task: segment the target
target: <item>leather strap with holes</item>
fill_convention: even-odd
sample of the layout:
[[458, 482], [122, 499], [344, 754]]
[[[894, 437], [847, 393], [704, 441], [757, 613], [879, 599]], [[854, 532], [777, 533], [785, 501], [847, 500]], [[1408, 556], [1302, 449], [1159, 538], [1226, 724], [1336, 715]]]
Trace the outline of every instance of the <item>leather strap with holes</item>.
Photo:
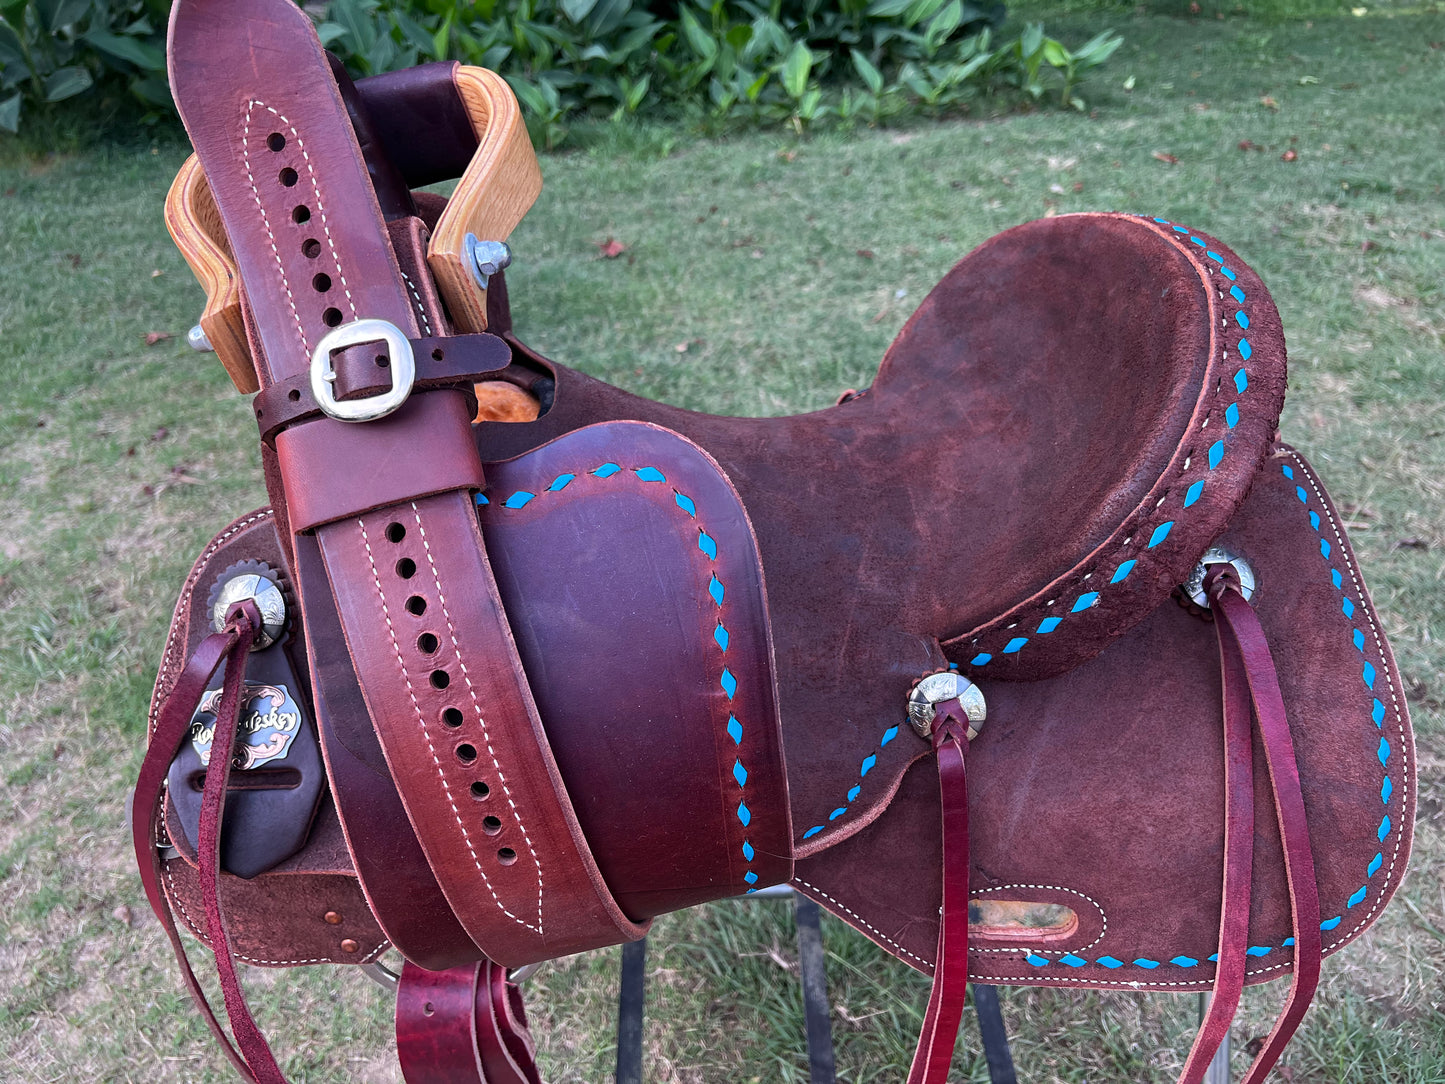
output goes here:
[[[464, 394], [446, 389], [417, 393], [385, 419], [352, 425], [322, 415], [277, 432], [275, 450], [291, 532], [314, 535], [320, 568], [297, 573], [302, 602], [321, 591], [333, 597], [344, 640], [314, 646], [317, 656], [347, 654], [397, 791], [446, 900], [470, 939], [492, 960], [513, 965], [639, 936], [644, 931], [620, 912], [597, 871], [563, 788], [512, 642], [476, 523], [471, 493], [484, 485]], [[319, 340], [333, 328], [362, 318], [388, 320], [408, 339], [420, 339], [421, 300], [400, 271], [344, 104], [309, 19], [288, 0], [179, 0], [172, 17], [170, 61], [174, 95], [212, 189], [242, 277], [246, 316], [260, 346], [262, 388], [305, 376]], [[352, 850], [374, 846], [355, 832], [368, 797], [354, 778], [329, 774]], [[326, 700], [325, 675], [341, 668], [320, 657], [314, 670], [319, 702]]]
[[432, 973], [409, 964], [404, 967], [399, 981], [395, 1016], [398, 1058], [406, 1084], [541, 1084], [519, 988], [507, 979], [506, 969], [487, 961]]

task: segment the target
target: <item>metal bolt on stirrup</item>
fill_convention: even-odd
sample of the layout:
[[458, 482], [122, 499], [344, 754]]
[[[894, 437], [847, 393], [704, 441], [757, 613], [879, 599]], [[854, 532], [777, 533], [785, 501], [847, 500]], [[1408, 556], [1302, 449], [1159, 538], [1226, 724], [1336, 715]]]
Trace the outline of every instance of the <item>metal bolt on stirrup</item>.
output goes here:
[[487, 288], [490, 277], [510, 266], [513, 256], [511, 249], [504, 241], [481, 241], [474, 234], [468, 233], [464, 239], [464, 253], [466, 265], [483, 289]]
[[1241, 593], [1246, 602], [1251, 601], [1256, 589], [1256, 577], [1250, 564], [1240, 555], [1224, 547], [1213, 547], [1206, 551], [1183, 586], [1184, 591], [1195, 605], [1205, 610], [1210, 609], [1210, 602], [1205, 587], [1205, 581], [1210, 568], [1221, 565], [1231, 565], [1238, 577]]
[[986, 717], [986, 703], [982, 692], [977, 686], [962, 675], [951, 671], [929, 674], [913, 685], [908, 696], [908, 715], [910, 724], [920, 737], [927, 739], [931, 736], [937, 705], [953, 699], [959, 699], [970, 722], [966, 738], [971, 741], [977, 736]]

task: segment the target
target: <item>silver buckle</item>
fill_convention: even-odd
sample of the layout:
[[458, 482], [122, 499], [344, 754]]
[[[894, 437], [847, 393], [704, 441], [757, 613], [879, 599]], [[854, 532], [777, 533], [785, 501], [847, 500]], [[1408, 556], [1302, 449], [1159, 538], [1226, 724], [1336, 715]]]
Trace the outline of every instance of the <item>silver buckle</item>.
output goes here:
[[[376, 420], [393, 412], [407, 400], [415, 382], [415, 361], [409, 340], [395, 325], [381, 319], [360, 319], [333, 329], [319, 342], [312, 355], [310, 370], [310, 384], [313, 397], [322, 411], [329, 416], [345, 422], [364, 422]], [[336, 399], [333, 387], [336, 376], [330, 355], [338, 349], [375, 341], [384, 342], [389, 356], [390, 390], [365, 398], [342, 401]]]

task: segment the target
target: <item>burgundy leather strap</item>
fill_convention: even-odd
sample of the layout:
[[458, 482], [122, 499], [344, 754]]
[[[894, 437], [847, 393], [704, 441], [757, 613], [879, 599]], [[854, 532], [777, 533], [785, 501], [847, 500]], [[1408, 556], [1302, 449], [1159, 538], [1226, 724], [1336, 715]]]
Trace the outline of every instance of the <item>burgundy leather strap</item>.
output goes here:
[[478, 960], [481, 954], [455, 917], [433, 875], [392, 780], [348, 654], [322, 646], [344, 644], [345, 638], [314, 536], [296, 537], [294, 571], [300, 594], [305, 597], [308, 660], [316, 692], [314, 707], [342, 827], [366, 901], [386, 937], [408, 959], [427, 969], [439, 970]]
[[1270, 775], [1290, 891], [1294, 948], [1293, 974], [1286, 1004], [1245, 1077], [1244, 1084], [1259, 1084], [1275, 1064], [1310, 1004], [1320, 976], [1321, 944], [1318, 892], [1298, 766], [1274, 663], [1258, 616], [1231, 579], [1221, 576], [1211, 586], [1212, 609], [1222, 638], [1231, 638], [1242, 661]]
[[540, 1084], [533, 1043], [528, 1032], [519, 989], [507, 980], [506, 969], [485, 960], [477, 964], [433, 972], [406, 963], [398, 988], [396, 1018], [398, 1056], [406, 1084]]
[[1225, 819], [1224, 866], [1216, 973], [1210, 1005], [1179, 1078], [1180, 1084], [1200, 1084], [1236, 1013], [1244, 983], [1247, 955], [1254, 841], [1253, 730], [1248, 674], [1236, 642], [1223, 623], [1217, 622], [1221, 668], [1225, 770]]
[[350, 652], [391, 773], [436, 878], [463, 927], [489, 958], [510, 967], [637, 938], [646, 931], [618, 909], [596, 866], [568, 799], [522, 670], [472, 507], [443, 496], [412, 502], [406, 507], [328, 525], [316, 531]]
[[[492, 959], [513, 966], [643, 935], [614, 903], [586, 846], [538, 718], [483, 548], [471, 492], [485, 487], [464, 392], [439, 390], [416, 396], [379, 421], [351, 425], [325, 417], [278, 432], [274, 446], [291, 531], [314, 533], [346, 642], [317, 645], [313, 677], [324, 702], [327, 654], [348, 653], [407, 814], [450, 905], [473, 940]], [[328, 329], [360, 318], [386, 319], [411, 340], [428, 317], [398, 264], [349, 118], [311, 23], [293, 4], [279, 0], [178, 0], [171, 25], [172, 86], [232, 244], [264, 362], [260, 376], [264, 388], [308, 372], [311, 353]], [[333, 791], [350, 839], [368, 793], [349, 793], [333, 771]], [[250, 52], [218, 62], [209, 43], [218, 37]], [[302, 600], [327, 586], [308, 575], [299, 582]]]
[[942, 815], [943, 901], [933, 985], [923, 1027], [908, 1078], [908, 1084], [943, 1084], [947, 1079], [965, 1001], [967, 986], [969, 849], [965, 757], [969, 721], [960, 702], [956, 699], [937, 706], [932, 735], [938, 763]]
[[[495, 335], [481, 334], [452, 337], [432, 337], [409, 340], [417, 366], [413, 394], [441, 387], [456, 387], [469, 392], [471, 385], [496, 373], [510, 364], [510, 348]], [[322, 412], [312, 395], [308, 371], [268, 385], [251, 402], [262, 440], [271, 443], [281, 429], [320, 416]], [[336, 351], [332, 356], [335, 395], [338, 401], [375, 395], [388, 390], [391, 385], [389, 366], [378, 366], [377, 358], [386, 358], [386, 350], [369, 343]]]
[[437, 62], [361, 79], [355, 86], [370, 113], [372, 132], [402, 174], [407, 185], [414, 188], [461, 177], [478, 145], [471, 118], [455, 84], [456, 62]]
[[190, 964], [162, 885], [163, 872], [156, 837], [165, 782], [171, 761], [189, 733], [192, 717], [215, 672], [229, 662], [217, 727], [218, 735], [226, 728], [222, 724], [229, 718], [233, 729], [239, 708], [239, 693], [244, 674], [243, 662], [261, 622], [253, 604], [232, 607], [225, 630], [207, 636], [191, 655], [162, 708], [144, 758], [134, 796], [132, 815], [132, 843], [147, 898], [166, 934], [181, 969], [183, 980], [210, 1031], [243, 1078], [253, 1082], [276, 1079], [258, 1076], [232, 1042], [210, 1006]]

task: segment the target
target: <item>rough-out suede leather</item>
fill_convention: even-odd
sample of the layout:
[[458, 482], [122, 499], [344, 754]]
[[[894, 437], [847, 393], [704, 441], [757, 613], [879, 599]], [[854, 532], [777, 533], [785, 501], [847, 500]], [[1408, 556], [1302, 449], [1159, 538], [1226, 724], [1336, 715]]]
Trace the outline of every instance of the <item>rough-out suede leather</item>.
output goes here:
[[[1079, 914], [1079, 930], [1068, 938], [1000, 942], [974, 932], [969, 972], [976, 981], [1175, 990], [1207, 990], [1213, 978], [1223, 857], [1223, 746], [1217, 652], [1210, 627], [1167, 599], [1148, 619], [1087, 664], [1047, 682], [987, 685], [990, 719], [969, 754], [974, 896], [1063, 903]], [[1399, 677], [1332, 508], [1299, 454], [1282, 447], [1264, 463], [1251, 495], [1222, 541], [1247, 555], [1261, 582], [1254, 603], [1268, 634], [1293, 732], [1313, 846], [1327, 954], [1359, 935], [1395, 891], [1408, 859], [1414, 811], [1413, 748]], [[937, 924], [939, 840], [935, 830], [936, 786], [920, 766], [909, 773], [885, 815], [863, 832], [799, 865], [795, 883], [915, 967], [930, 969]], [[1246, 982], [1262, 982], [1289, 970], [1290, 905], [1266, 767], [1256, 746], [1254, 871]], [[1372, 689], [1361, 677], [1366, 665], [1374, 675]]]
[[[486, 459], [515, 452], [568, 427], [610, 417], [642, 417], [692, 436], [736, 482], [756, 527], [769, 585], [798, 854], [797, 885], [909, 963], [929, 971], [938, 931], [937, 786], [924, 764], [928, 749], [903, 724], [903, 697], [918, 672], [939, 664], [929, 644], [959, 628], [992, 629], [991, 610], [1019, 616], [1009, 636], [1029, 636], [1019, 660], [1038, 647], [1072, 668], [1050, 680], [1016, 681], [1024, 664], [968, 667], [989, 701], [989, 723], [970, 749], [973, 892], [986, 896], [1068, 905], [1078, 916], [1078, 929], [1065, 940], [970, 940], [971, 972], [981, 981], [1208, 990], [1218, 932], [1224, 763], [1217, 650], [1209, 627], [1168, 598], [1184, 574], [1155, 565], [1151, 585], [1110, 608], [1110, 595], [1150, 570], [1176, 542], [1194, 556], [1215, 538], [1247, 556], [1294, 728], [1326, 916], [1326, 952], [1354, 938], [1388, 899], [1405, 868], [1413, 822], [1413, 747], [1399, 676], [1323, 488], [1297, 454], [1279, 445], [1261, 465], [1283, 391], [1284, 343], [1264, 285], [1224, 245], [1199, 233], [1125, 216], [1075, 215], [1032, 224], [998, 236], [964, 261], [935, 289], [887, 355], [869, 393], [823, 413], [763, 421], [706, 416], [648, 403], [535, 355], [513, 336], [514, 350], [556, 377], [554, 408], [533, 424], [475, 430]], [[1192, 317], [1176, 316], [1177, 336], [1142, 341], [1128, 306], [1116, 299], [1113, 319], [1063, 305], [1050, 314], [1030, 311], [1050, 330], [1025, 337], [994, 320], [986, 332], [969, 317], [1049, 295], [1086, 267], [1106, 270], [1094, 282], [1134, 281], [1143, 311], [1196, 280]], [[1264, 764], [1256, 765], [1257, 847], [1248, 981], [1287, 970], [1289, 907]], [[1132, 435], [1119, 412], [1139, 408], [1131, 374], [1177, 388], [1161, 373], [1193, 369], [1195, 351], [1211, 350], [1188, 410], [1162, 391], [1154, 402], [1166, 417]], [[1247, 298], [1249, 359], [1241, 358], [1239, 304], [1224, 304], [1233, 330], [1210, 331], [1222, 319], [1219, 295]], [[1105, 500], [1115, 521], [1138, 508], [1143, 515], [1112, 549], [1109, 520], [1094, 507]], [[947, 500], [954, 502], [953, 532], [912, 512]], [[925, 455], [961, 419], [970, 440]], [[1035, 369], [1067, 379], [1067, 403], [1042, 386]], [[1165, 277], [1160, 269], [1181, 258], [1194, 271]], [[1084, 591], [1098, 591], [1096, 605], [1073, 612]], [[964, 342], [927, 329], [945, 321]], [[1066, 465], [1086, 459], [1092, 466], [1076, 478]], [[1062, 619], [1040, 634], [1040, 612]], [[1033, 568], [1038, 581], [1024, 587], [1020, 569]], [[1094, 333], [1092, 353], [1071, 349]]]

